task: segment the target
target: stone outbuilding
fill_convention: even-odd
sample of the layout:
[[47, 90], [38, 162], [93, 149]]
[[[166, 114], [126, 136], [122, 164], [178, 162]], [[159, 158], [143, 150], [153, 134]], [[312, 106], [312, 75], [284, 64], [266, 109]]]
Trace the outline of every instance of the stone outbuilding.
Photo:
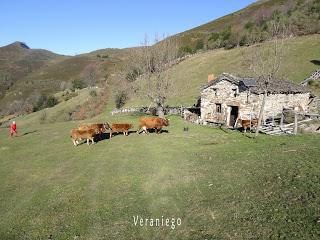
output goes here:
[[281, 114], [284, 108], [289, 108], [307, 113], [309, 109], [309, 104], [313, 101], [314, 97], [310, 91], [307, 88], [300, 85], [296, 85], [289, 81], [283, 80], [273, 81], [268, 83], [267, 87], [262, 80], [254, 78], [247, 78], [235, 76], [227, 73], [224, 73], [219, 76], [201, 88], [201, 120], [204, 124], [211, 123], [225, 124], [230, 127], [234, 126], [238, 117], [242, 119], [253, 119], [258, 117], [265, 90], [267, 88], [267, 96], [264, 114], [264, 120], [275, 117]]

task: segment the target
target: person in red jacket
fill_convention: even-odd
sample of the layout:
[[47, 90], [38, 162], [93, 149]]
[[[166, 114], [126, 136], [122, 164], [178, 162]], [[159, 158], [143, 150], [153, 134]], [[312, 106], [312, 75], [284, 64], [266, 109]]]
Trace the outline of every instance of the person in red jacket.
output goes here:
[[13, 137], [14, 133], [17, 137], [17, 126], [14, 120], [10, 126], [10, 136]]

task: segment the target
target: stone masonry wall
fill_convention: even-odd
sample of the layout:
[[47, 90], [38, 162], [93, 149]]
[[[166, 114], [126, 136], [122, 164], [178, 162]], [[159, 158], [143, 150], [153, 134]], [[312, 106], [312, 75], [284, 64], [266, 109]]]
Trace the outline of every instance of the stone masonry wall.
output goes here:
[[[227, 81], [221, 81], [216, 84], [203, 90], [201, 94], [201, 118], [204, 122], [207, 119], [220, 122], [228, 122], [231, 109], [230, 106], [239, 106], [239, 116], [244, 119], [250, 119], [250, 113], [253, 119], [258, 116], [260, 108], [263, 98], [263, 94], [257, 95], [258, 94], [253, 94], [248, 91], [239, 92], [238, 86]], [[265, 118], [275, 116], [282, 112], [283, 107], [295, 107], [302, 111], [308, 112], [309, 97], [310, 95], [308, 92], [303, 94], [272, 94], [268, 95], [265, 108], [264, 116]], [[221, 104], [221, 113], [216, 113], [216, 104]]]

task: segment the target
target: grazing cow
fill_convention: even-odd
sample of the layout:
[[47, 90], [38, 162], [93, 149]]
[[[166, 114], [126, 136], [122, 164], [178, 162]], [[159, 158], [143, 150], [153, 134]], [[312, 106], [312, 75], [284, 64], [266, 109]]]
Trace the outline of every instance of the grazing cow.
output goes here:
[[70, 134], [74, 145], [77, 146], [79, 144], [78, 140], [86, 139], [87, 140], [87, 144], [90, 145], [90, 140], [94, 145], [94, 137], [97, 133], [98, 132], [94, 129], [85, 130], [73, 129]]
[[124, 132], [122, 133], [126, 136], [128, 136], [128, 131], [133, 128], [133, 125], [131, 124], [125, 123], [121, 123], [123, 124], [112, 124], [110, 134], [110, 138], [111, 138], [113, 133], [115, 132], [119, 133], [120, 132]]
[[162, 131], [162, 127], [165, 126], [169, 126], [169, 120], [164, 118], [154, 117], [150, 117], [152, 118], [140, 118], [139, 121], [139, 128], [137, 131], [137, 133], [140, 133], [140, 131], [142, 128], [144, 132], [148, 134], [147, 128], [148, 129], [155, 129], [156, 131], [156, 133], [160, 133]]
[[256, 128], [258, 123], [258, 119], [253, 119], [249, 120], [245, 119], [238, 119], [237, 123], [238, 122], [243, 128], [245, 133], [248, 127], [251, 130], [252, 127], [255, 127]]

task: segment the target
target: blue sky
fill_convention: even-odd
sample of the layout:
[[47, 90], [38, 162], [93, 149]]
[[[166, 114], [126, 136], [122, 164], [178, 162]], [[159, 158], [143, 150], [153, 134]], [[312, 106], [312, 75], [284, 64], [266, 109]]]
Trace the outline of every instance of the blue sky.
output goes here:
[[77, 0], [0, 0], [0, 46], [6, 45], [15, 41], [24, 41], [32, 48], [41, 48], [50, 50], [57, 53], [72, 55], [109, 47], [120, 48], [135, 46], [139, 45], [147, 33], [150, 37], [157, 33], [171, 35], [200, 25], [240, 9], [256, 1], [253, 0], [199, 0], [195, 1], [177, 0], [159, 0], [155, 1], [141, 0], [132, 1], [126, 0], [103, 1], [95, 0], [85, 1]]

